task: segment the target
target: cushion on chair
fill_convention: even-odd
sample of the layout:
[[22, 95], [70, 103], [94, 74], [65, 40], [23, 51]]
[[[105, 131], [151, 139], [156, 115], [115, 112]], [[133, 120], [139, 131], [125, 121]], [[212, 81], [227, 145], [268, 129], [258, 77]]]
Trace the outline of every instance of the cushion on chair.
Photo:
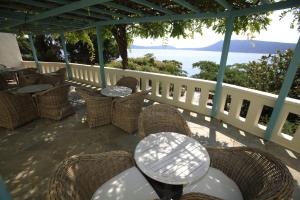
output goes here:
[[221, 171], [215, 168], [210, 167], [207, 174], [204, 177], [197, 181], [191, 184], [186, 185], [183, 189], [183, 194], [194, 192], [203, 193], [212, 196], [220, 198], [226, 200], [243, 200], [243, 196], [236, 183], [227, 176]]
[[109, 200], [147, 200], [160, 199], [152, 187], [136, 167], [132, 167], [124, 171], [111, 179], [102, 185], [93, 195], [92, 200], [104, 200], [102, 199]]

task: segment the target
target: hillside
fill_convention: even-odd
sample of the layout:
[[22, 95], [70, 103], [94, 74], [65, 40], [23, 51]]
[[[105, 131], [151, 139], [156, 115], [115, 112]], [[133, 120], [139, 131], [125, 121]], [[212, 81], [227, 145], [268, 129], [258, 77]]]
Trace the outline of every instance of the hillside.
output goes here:
[[[232, 40], [230, 46], [230, 52], [252, 53], [270, 53], [272, 54], [276, 52], [276, 50], [286, 50], [290, 48], [294, 49], [296, 45], [296, 44], [291, 43], [271, 42], [267, 41], [251, 40]], [[132, 45], [131, 49], [159, 49], [180, 50], [189, 50], [210, 51], [222, 51], [222, 47], [223, 41], [220, 41], [216, 43], [206, 47], [200, 48], [177, 48], [173, 46], [165, 45], [167, 46], [140, 46]]]

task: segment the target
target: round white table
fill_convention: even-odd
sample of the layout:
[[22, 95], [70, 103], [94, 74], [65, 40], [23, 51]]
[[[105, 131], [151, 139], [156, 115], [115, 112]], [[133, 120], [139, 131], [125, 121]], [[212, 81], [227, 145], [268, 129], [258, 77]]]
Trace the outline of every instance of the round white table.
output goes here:
[[53, 87], [52, 85], [48, 84], [33, 84], [35, 85], [30, 85], [22, 87], [16, 90], [16, 93], [22, 94], [35, 93], [47, 90]]
[[132, 89], [124, 86], [107, 86], [107, 87], [101, 90], [101, 94], [105, 96], [112, 97], [122, 97], [130, 95], [132, 93]]
[[178, 185], [184, 185], [196, 181], [205, 175], [209, 169], [210, 161], [209, 155], [206, 149], [196, 140], [187, 136], [181, 134], [170, 132], [163, 132], [149, 135], [139, 142], [135, 150], [134, 157], [137, 165], [141, 171], [149, 177], [159, 182], [167, 184]]

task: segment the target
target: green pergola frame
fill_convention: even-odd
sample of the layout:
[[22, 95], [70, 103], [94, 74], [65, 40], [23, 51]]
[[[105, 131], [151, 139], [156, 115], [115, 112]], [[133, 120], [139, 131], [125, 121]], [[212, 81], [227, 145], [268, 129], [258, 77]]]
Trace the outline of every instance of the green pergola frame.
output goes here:
[[[199, 8], [198, 3], [203, 0], [189, 1], [191, 0], [177, 0], [169, 1], [170, 5], [154, 0], [130, 0], [126, 1], [118, 0], [82, 0], [78, 1], [66, 0], [44, 0], [43, 2], [34, 0], [11, 0], [6, 3], [0, 3], [0, 32], [7, 32], [16, 33], [21, 30], [28, 32], [32, 48], [33, 56], [37, 66], [40, 69], [32, 37], [32, 33], [42, 34], [47, 33], [60, 33], [68, 74], [68, 78], [72, 78], [69, 64], [67, 51], [64, 36], [64, 32], [68, 32], [92, 28], [96, 27], [99, 58], [100, 72], [102, 87], [106, 87], [104, 67], [103, 50], [101, 33], [103, 26], [107, 25], [168, 21], [217, 18], [226, 18], [226, 29], [216, 87], [213, 101], [212, 116], [216, 118], [218, 113], [224, 75], [230, 44], [231, 37], [233, 29], [233, 22], [235, 17], [243, 16], [296, 7], [300, 7], [300, 1], [292, 0], [273, 2], [262, 0], [253, 1], [253, 4], [247, 4], [246, 8], [238, 9], [232, 4], [225, 0], [220, 0], [208, 1], [207, 3], [219, 8], [217, 12], [213, 10], [208, 11], [204, 11]], [[265, 133], [265, 139], [270, 139], [272, 135], [273, 130], [278, 119], [288, 93], [293, 81], [300, 62], [300, 54], [295, 53], [290, 64], [285, 78]], [[182, 13], [178, 13], [169, 8], [176, 6], [186, 11]], [[300, 52], [300, 39], [299, 37], [295, 52]]]

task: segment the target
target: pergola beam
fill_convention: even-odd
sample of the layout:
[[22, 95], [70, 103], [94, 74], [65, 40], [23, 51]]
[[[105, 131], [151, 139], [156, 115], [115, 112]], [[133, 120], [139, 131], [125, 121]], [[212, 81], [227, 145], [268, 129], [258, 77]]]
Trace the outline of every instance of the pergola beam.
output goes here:
[[143, 13], [139, 11], [125, 6], [111, 2], [106, 2], [108, 3], [104, 3], [103, 5], [113, 8], [124, 11], [131, 13], [133, 13], [139, 15], [143, 15]]
[[[116, 17], [125, 18], [127, 18], [127, 16], [122, 14], [116, 13], [112, 11], [109, 11], [97, 8], [91, 7], [89, 7], [90, 12], [94, 12], [95, 13], [108, 15]], [[64, 5], [67, 4], [73, 3], [71, 2], [73, 1], [65, 0], [49, 0], [49, 1]], [[110, 18], [105, 17], [107, 18], [106, 20]]]
[[[48, 3], [40, 2], [32, 0], [13, 0], [13, 1], [27, 5], [34, 6], [34, 7], [49, 8], [53, 9], [57, 7], [56, 6]], [[89, 14], [85, 12], [80, 10], [76, 10], [69, 13], [80, 15], [82, 16], [94, 18], [99, 20], [100, 19], [106, 20], [110, 20], [111, 18], [99, 15], [93, 13]], [[62, 5], [70, 3], [65, 1], [61, 0], [59, 1], [50, 1], [55, 3], [64, 4]], [[63, 3], [64, 2], [66, 3]]]
[[175, 13], [169, 10], [155, 4], [151, 2], [149, 2], [145, 0], [130, 0], [133, 2], [137, 3], [155, 10], [157, 10], [166, 14], [170, 15], [175, 14]]
[[232, 8], [232, 6], [225, 0], [214, 0], [221, 5], [226, 9], [231, 10]]
[[[70, 21], [62, 20], [54, 20], [56, 21], [51, 20], [43, 21], [45, 20], [41, 21], [39, 21], [38, 24], [46, 25], [50, 25], [62, 27], [73, 28], [79, 28], [85, 24], [79, 24], [78, 22], [74, 22], [70, 23]], [[16, 21], [24, 21], [25, 18], [32, 16], [24, 13], [17, 12], [13, 12], [8, 10], [0, 9], [0, 17], [5, 18]]]
[[182, 0], [173, 0], [173, 1], [182, 6], [196, 13], [202, 12], [200, 11], [201, 10], [196, 7], [187, 2], [188, 1]]
[[243, 16], [260, 13], [263, 12], [267, 12], [295, 7], [300, 6], [300, 1], [288, 0], [287, 1], [283, 1], [270, 4], [259, 5], [252, 8], [247, 8], [238, 10], [234, 10], [214, 13], [213, 12], [205, 13], [185, 14], [167, 15], [161, 16], [157, 16], [149, 17], [151, 16], [143, 17], [137, 17], [125, 19], [103, 21], [97, 22], [91, 26], [87, 26], [82, 28], [82, 29], [94, 27], [97, 25], [107, 25], [122, 24], [139, 23], [143, 23], [157, 21], [183, 20], [198, 19], [221, 18], [227, 17], [231, 14], [234, 17]]
[[94, 5], [107, 2], [112, 0], [80, 0], [82, 1], [77, 1], [66, 5], [49, 10], [41, 13], [29, 18], [25, 21], [24, 22], [20, 22], [13, 24], [6, 28], [11, 28], [22, 24], [36, 21], [44, 19], [50, 17], [59, 15], [65, 13], [73, 11], [79, 9]]
[[[76, 20], [86, 24], [87, 23], [94, 23], [100, 20], [94, 19], [88, 19], [81, 16], [75, 15], [71, 13], [67, 13], [69, 14], [63, 14], [58, 16], [54, 16], [53, 18], [57, 18], [57, 17], [61, 18], [65, 18], [66, 20], [70, 20], [69, 19], [73, 21]], [[20, 4], [16, 5], [8, 4], [0, 4], [0, 7], [9, 10], [13, 10], [18, 12], [20, 11], [26, 11], [26, 9], [29, 9]], [[36, 12], [40, 11], [39, 7], [36, 7], [30, 6], [30, 11], [32, 12]], [[47, 18], [43, 20], [48, 20], [48, 18]], [[24, 13], [26, 12], [22, 12]]]

